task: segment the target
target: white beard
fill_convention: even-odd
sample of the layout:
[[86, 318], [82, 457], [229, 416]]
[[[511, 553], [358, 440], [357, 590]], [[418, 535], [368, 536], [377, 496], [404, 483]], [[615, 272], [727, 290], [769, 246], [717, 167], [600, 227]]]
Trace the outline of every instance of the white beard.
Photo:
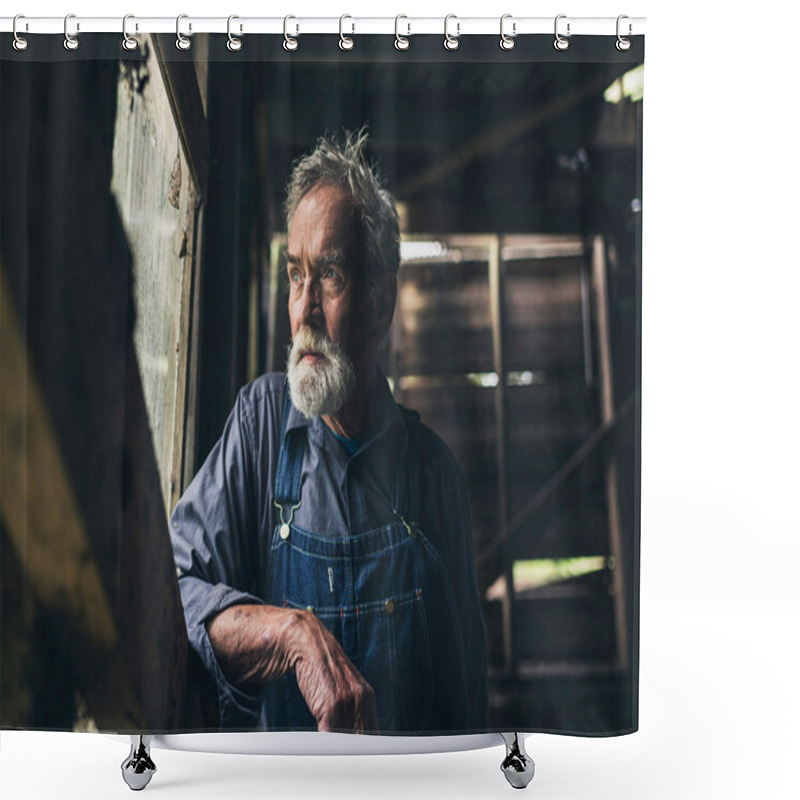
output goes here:
[[[320, 415], [332, 415], [340, 410], [357, 385], [354, 364], [341, 346], [333, 344], [328, 337], [306, 326], [301, 326], [288, 351], [286, 370], [293, 404], [308, 418]], [[310, 350], [323, 357], [322, 361], [315, 364], [301, 360], [301, 353]]]

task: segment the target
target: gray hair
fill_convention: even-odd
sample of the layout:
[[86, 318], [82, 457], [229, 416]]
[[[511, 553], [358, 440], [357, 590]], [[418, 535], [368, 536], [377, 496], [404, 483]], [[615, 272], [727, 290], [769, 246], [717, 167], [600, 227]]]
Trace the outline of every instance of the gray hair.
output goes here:
[[398, 216], [393, 196], [381, 186], [377, 170], [368, 163], [364, 151], [368, 136], [365, 128], [356, 133], [345, 132], [343, 142], [324, 136], [318, 139], [315, 150], [303, 157], [294, 164], [288, 183], [285, 208], [287, 229], [302, 198], [317, 185], [328, 185], [340, 188], [352, 196], [364, 234], [364, 275], [374, 300], [378, 301], [384, 289], [386, 278], [397, 274], [400, 261]]

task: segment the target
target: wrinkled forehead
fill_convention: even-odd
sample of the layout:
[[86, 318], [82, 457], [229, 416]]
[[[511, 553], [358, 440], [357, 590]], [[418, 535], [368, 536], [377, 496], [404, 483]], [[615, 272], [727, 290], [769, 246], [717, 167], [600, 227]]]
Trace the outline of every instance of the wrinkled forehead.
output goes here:
[[342, 188], [335, 186], [318, 184], [306, 193], [299, 202], [289, 225], [288, 251], [294, 259], [316, 255], [328, 250], [336, 250], [345, 253], [351, 258], [361, 252], [363, 233], [356, 204], [351, 194]]

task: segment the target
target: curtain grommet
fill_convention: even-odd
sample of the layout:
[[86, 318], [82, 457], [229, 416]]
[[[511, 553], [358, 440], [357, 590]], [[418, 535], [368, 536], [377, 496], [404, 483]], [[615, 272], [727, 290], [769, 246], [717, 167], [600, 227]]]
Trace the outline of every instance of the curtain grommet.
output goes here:
[[[19, 35], [18, 30], [18, 20], [25, 19], [25, 15], [18, 14], [13, 19], [13, 24], [12, 28], [13, 36], [13, 40], [12, 44], [14, 49], [19, 52], [25, 51], [28, 47], [29, 43], [27, 39]], [[26, 30], [27, 28], [27, 22], [26, 24]]]
[[[241, 50], [243, 45], [242, 39], [233, 36], [231, 29], [231, 24], [233, 20], [239, 19], [239, 17], [235, 15], [231, 15], [228, 19], [227, 26], [227, 34], [228, 40], [226, 44], [228, 50], [232, 52], [237, 52]], [[241, 31], [241, 25], [240, 27], [240, 33]]]
[[407, 16], [400, 14], [395, 19], [395, 40], [394, 45], [397, 50], [402, 51], [408, 50], [410, 46], [410, 42], [409, 38], [411, 34], [410, 27], [410, 23], [407, 23], [407, 31], [406, 36], [401, 36], [399, 32], [399, 21], [402, 19], [407, 19]]
[[[349, 51], [353, 49], [355, 45], [354, 39], [349, 36], [345, 36], [343, 30], [343, 24], [346, 19], [352, 19], [351, 15], [345, 14], [340, 17], [339, 24], [339, 48], [344, 51]], [[352, 26], [351, 33], [355, 33], [355, 25], [353, 22]]]
[[[621, 21], [630, 18], [626, 15], [621, 15], [617, 18], [616, 31], [617, 40], [615, 45], [619, 52], [627, 52], [631, 47], [631, 40], [622, 36], [620, 31], [621, 27]], [[632, 32], [632, 26], [630, 22], [628, 24], [628, 36], [630, 36]]]
[[512, 31], [511, 35], [506, 34], [504, 29], [505, 19], [513, 19], [512, 14], [504, 14], [500, 20], [500, 40], [499, 44], [500, 48], [506, 51], [514, 49], [516, 42], [515, 43], [516, 29], [516, 23], [512, 21]]
[[[121, 44], [122, 48], [130, 52], [137, 49], [139, 45], [138, 40], [127, 33], [127, 23], [129, 19], [135, 19], [134, 15], [128, 14], [123, 17], [122, 26], [122, 30], [123, 38]], [[138, 25], [136, 27], [138, 30]]]
[[[66, 50], [71, 51], [77, 50], [80, 44], [78, 38], [69, 34], [69, 20], [77, 18], [75, 14], [66, 14], [64, 21], [64, 40], [63, 45]], [[80, 31], [79, 23], [76, 23], [76, 32]]]
[[[180, 24], [182, 19], [188, 18], [188, 14], [179, 14], [176, 20], [176, 48], [182, 51], [188, 51], [191, 47], [191, 39], [183, 35], [180, 30]], [[188, 29], [191, 31], [191, 22]]]
[[569, 21], [567, 24], [567, 37], [562, 36], [559, 32], [559, 20], [567, 18], [568, 15], [560, 14], [556, 16], [554, 24], [554, 33], [555, 37], [554, 44], [555, 49], [562, 52], [569, 49], [570, 43], [569, 39], [571, 26]]
[[[459, 22], [456, 14], [449, 14], [445, 17], [444, 26], [444, 39], [443, 46], [448, 50], [453, 51], [459, 48], [460, 44], [459, 38], [460, 34], [460, 22]], [[456, 32], [455, 36], [449, 34], [448, 25], [451, 19], [456, 19]]]
[[[282, 44], [283, 47], [286, 51], [291, 52], [296, 51], [299, 45], [298, 39], [293, 37], [288, 34], [288, 24], [290, 20], [294, 20], [297, 18], [291, 15], [284, 16], [283, 33], [284, 31], [284, 40]], [[295, 35], [299, 34], [299, 25], [296, 25]]]

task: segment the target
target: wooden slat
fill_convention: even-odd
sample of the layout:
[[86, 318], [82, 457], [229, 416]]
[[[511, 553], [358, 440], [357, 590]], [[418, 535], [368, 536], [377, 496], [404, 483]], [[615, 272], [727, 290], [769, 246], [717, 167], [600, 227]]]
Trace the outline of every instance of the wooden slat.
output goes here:
[[184, 438], [182, 444], [183, 459], [182, 464], [181, 493], [187, 488], [197, 469], [197, 422], [201, 355], [200, 350], [202, 323], [202, 236], [204, 216], [204, 206], [199, 206], [195, 223], [195, 243], [192, 273], [191, 311], [189, 328], [184, 330], [184, 336], [189, 348], [186, 358], [187, 379], [185, 405]]
[[[542, 448], [547, 455], [557, 445], [561, 445], [559, 464], [588, 436], [594, 431], [598, 423], [592, 405], [593, 395], [585, 390], [582, 383], [566, 384], [555, 382], [541, 386], [515, 387], [507, 389], [507, 408], [514, 432], [510, 446], [514, 457], [509, 460], [514, 464], [522, 455], [542, 459]], [[481, 446], [494, 459], [491, 449], [495, 446], [497, 433], [494, 403], [494, 389], [467, 385], [426, 389], [404, 384], [404, 404], [420, 412], [424, 422], [432, 427], [452, 448]]]
[[582, 258], [580, 272], [581, 294], [581, 310], [584, 363], [584, 380], [587, 387], [592, 385], [594, 374], [592, 339], [591, 312], [590, 283], [589, 269], [586, 260]]
[[[492, 318], [486, 262], [455, 262], [407, 266], [402, 269], [395, 332], [395, 355], [399, 372], [403, 375], [437, 375], [492, 371], [494, 359]], [[582, 313], [580, 262], [577, 258], [548, 259], [520, 262], [507, 266], [507, 283], [504, 295], [504, 324], [506, 332], [506, 369], [511, 370], [556, 370], [584, 377], [586, 357]]]
[[[614, 419], [615, 405], [609, 304], [604, 239], [598, 235], [592, 241], [592, 279], [597, 308], [598, 342], [601, 380], [601, 399], [602, 417], [604, 424], [608, 424]], [[608, 522], [611, 554], [615, 560], [614, 578], [612, 588], [615, 603], [617, 656], [621, 669], [627, 668], [629, 657], [626, 599], [623, 572], [624, 557], [619, 506], [618, 477], [616, 458], [612, 455], [608, 460], [606, 468], [606, 488], [608, 512]]]
[[493, 370], [492, 325], [486, 262], [462, 262], [457, 263], [402, 266], [399, 277], [398, 309], [395, 320], [395, 352], [399, 375], [454, 373]]
[[187, 474], [193, 474], [193, 469], [187, 470], [186, 460], [187, 452], [193, 455], [194, 433], [187, 425], [187, 418], [195, 418], [188, 405], [194, 404], [195, 395], [189, 394], [190, 378], [190, 367], [193, 358], [192, 347], [197, 345], [197, 337], [194, 333], [200, 321], [193, 316], [198, 309], [195, 300], [196, 286], [201, 262], [199, 249], [202, 241], [202, 207], [195, 201], [195, 187], [191, 183], [185, 192], [188, 202], [184, 211], [185, 233], [188, 245], [181, 261], [181, 290], [179, 304], [179, 325], [177, 335], [175, 366], [175, 400], [172, 425], [172, 456], [170, 470], [170, 489], [168, 511], [171, 512], [185, 489], [184, 482]]
[[497, 376], [497, 384], [493, 391], [496, 431], [497, 495], [498, 523], [503, 541], [501, 556], [503, 570], [507, 580], [505, 601], [503, 607], [504, 658], [509, 674], [513, 674], [516, 666], [515, 605], [512, 574], [513, 554], [507, 546], [507, 532], [510, 511], [509, 507], [508, 414], [506, 375], [506, 265], [500, 258], [500, 237], [493, 237], [489, 251], [488, 274], [492, 329], [493, 355], [493, 369]]
[[518, 667], [518, 677], [523, 681], [552, 678], [594, 678], [618, 674], [620, 670], [618, 663], [614, 660], [593, 660], [575, 661], [568, 660], [558, 661], [551, 660], [543, 661], [521, 661]]

